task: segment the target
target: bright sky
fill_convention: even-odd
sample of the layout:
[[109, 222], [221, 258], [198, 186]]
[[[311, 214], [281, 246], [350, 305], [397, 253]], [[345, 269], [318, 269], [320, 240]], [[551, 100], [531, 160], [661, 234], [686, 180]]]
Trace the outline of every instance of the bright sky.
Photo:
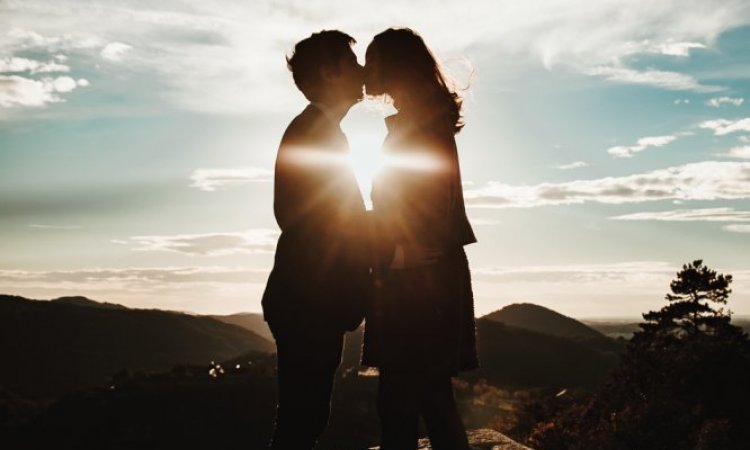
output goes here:
[[[410, 26], [421, 34], [466, 90], [466, 129], [457, 135], [468, 206], [479, 242], [468, 248], [479, 315], [513, 302], [535, 302], [575, 317], [631, 317], [662, 306], [670, 281], [683, 263], [702, 258], [708, 266], [735, 276], [729, 307], [738, 314], [750, 314], [750, 42], [750, 1], [642, 1], [586, 0], [437, 2], [433, 0], [353, 2], [170, 0], [160, 2], [132, 1], [0, 0], [0, 292], [44, 299], [74, 294], [127, 305], [208, 313], [260, 311], [260, 299], [272, 261], [278, 231], [272, 213], [272, 167], [278, 143], [285, 126], [306, 104], [286, 69], [283, 56], [299, 40], [320, 29], [338, 28], [356, 37], [360, 61], [371, 37], [389, 26]], [[343, 123], [360, 172], [374, 164], [385, 132], [383, 104], [358, 104]]]

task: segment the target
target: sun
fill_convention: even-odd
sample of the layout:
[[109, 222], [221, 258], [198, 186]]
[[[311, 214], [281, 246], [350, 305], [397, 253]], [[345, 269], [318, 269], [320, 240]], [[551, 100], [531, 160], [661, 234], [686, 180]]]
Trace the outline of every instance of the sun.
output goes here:
[[370, 196], [373, 181], [379, 171], [383, 165], [383, 157], [381, 147], [384, 136], [376, 133], [356, 133], [349, 136], [350, 148], [349, 159], [348, 163], [355, 175], [366, 206], [368, 210], [372, 208]]

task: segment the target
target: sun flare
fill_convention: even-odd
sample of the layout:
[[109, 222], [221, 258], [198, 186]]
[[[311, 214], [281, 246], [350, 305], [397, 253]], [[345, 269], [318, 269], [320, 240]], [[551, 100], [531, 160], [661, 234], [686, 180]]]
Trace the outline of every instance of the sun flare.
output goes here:
[[372, 209], [372, 205], [370, 195], [373, 181], [377, 174], [384, 164], [384, 160], [381, 148], [383, 139], [383, 136], [375, 134], [369, 133], [367, 134], [353, 134], [349, 136], [350, 144], [350, 151], [348, 162], [355, 175], [367, 209]]

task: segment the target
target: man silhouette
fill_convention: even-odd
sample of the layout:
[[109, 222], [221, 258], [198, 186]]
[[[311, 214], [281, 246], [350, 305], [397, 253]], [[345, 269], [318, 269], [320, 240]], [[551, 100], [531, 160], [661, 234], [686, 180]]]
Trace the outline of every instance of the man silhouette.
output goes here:
[[276, 160], [274, 186], [274, 213], [281, 232], [276, 250], [275, 261], [262, 300], [263, 312], [276, 341], [278, 362], [278, 403], [275, 427], [270, 449], [311, 450], [328, 422], [334, 375], [341, 361], [344, 333], [357, 328], [363, 319], [365, 298], [369, 290], [369, 257], [365, 206], [354, 175], [346, 163], [349, 149], [347, 140], [339, 124], [350, 108], [363, 98], [363, 70], [350, 47], [356, 40], [341, 31], [321, 31], [297, 43], [287, 64], [296, 85], [311, 103], [289, 125], [281, 141]]

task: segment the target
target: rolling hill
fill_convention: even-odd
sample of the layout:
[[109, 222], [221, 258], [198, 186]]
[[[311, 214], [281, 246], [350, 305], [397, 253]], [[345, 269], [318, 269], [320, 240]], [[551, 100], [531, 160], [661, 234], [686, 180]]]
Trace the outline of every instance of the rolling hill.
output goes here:
[[223, 322], [241, 326], [242, 327], [263, 337], [271, 342], [275, 341], [274, 340], [273, 336], [261, 313], [238, 313], [237, 314], [227, 315], [216, 315], [208, 316]]
[[[611, 339], [611, 347], [615, 350], [605, 349], [589, 340], [576, 340], [511, 326], [480, 317], [477, 321], [477, 344], [481, 368], [475, 371], [461, 373], [462, 378], [473, 380], [484, 378], [490, 383], [501, 386], [520, 387], [592, 387], [603, 381], [608, 373], [618, 362], [620, 345]], [[358, 367], [363, 336], [363, 327], [346, 335], [341, 371], [345, 371]]]
[[[124, 369], [132, 371], [164, 371], [181, 364], [200, 364], [229, 359], [246, 352], [272, 353], [275, 349], [268, 329], [260, 314], [244, 313], [225, 316], [197, 316], [167, 311], [130, 309], [120, 305], [98, 302], [80, 296], [41, 301], [12, 296], [0, 296], [0, 358], [15, 362], [0, 374], [0, 384], [11, 391], [27, 396], [54, 396], [67, 391], [85, 387], [105, 385], [114, 374]], [[538, 305], [519, 304], [509, 306], [478, 320], [477, 338], [482, 368], [468, 377], [483, 377], [496, 384], [515, 386], [590, 386], [598, 383], [615, 364], [622, 345], [579, 322]], [[342, 366], [343, 371], [358, 368], [362, 336], [361, 329], [347, 335]]]
[[485, 319], [510, 326], [516, 328], [568, 339], [587, 344], [587, 346], [600, 350], [610, 352], [620, 352], [625, 344], [606, 336], [597, 330], [579, 321], [542, 306], [528, 303], [518, 303], [506, 306], [499, 310], [484, 316]]
[[602, 382], [619, 361], [619, 355], [617, 351], [602, 350], [599, 345], [593, 345], [587, 340], [581, 341], [511, 326], [484, 318], [477, 320], [477, 333], [480, 367], [477, 371], [465, 373], [466, 378], [486, 378], [491, 384], [520, 387], [593, 387]]
[[239, 326], [225, 323], [212, 318], [158, 310], [129, 309], [122, 306], [96, 302], [82, 297], [66, 298], [49, 301], [33, 300], [16, 296], [0, 295], [0, 357], [5, 363], [0, 375], [0, 385], [13, 392], [30, 397], [53, 397], [68, 391], [85, 387], [106, 385], [110, 377], [120, 370], [163, 371], [179, 364], [207, 364], [214, 360], [219, 361], [250, 351], [269, 353], [274, 351], [273, 343]]
[[604, 337], [601, 333], [577, 320], [563, 315], [557, 312], [539, 305], [527, 303], [518, 303], [506, 306], [495, 312], [485, 315], [485, 319], [504, 323], [510, 326], [566, 338], [599, 338]]
[[[273, 344], [247, 330], [266, 325], [258, 314], [206, 317], [154, 310], [138, 310], [108, 306], [86, 299], [58, 301], [38, 301], [0, 295], [0, 357], [18, 362], [0, 382], [18, 393], [19, 382], [8, 377], [11, 372], [55, 389], [71, 389], [70, 382], [94, 387], [67, 393], [46, 408], [0, 391], [0, 434], [6, 431], [11, 442], [37, 443], [27, 448], [149, 448], [154, 445], [191, 447], [207, 445], [224, 448], [261, 448], [266, 444], [272, 428], [276, 402], [275, 355], [253, 351], [251, 347], [273, 352]], [[489, 384], [507, 389], [588, 388], [600, 384], [618, 361], [618, 353], [598, 349], [586, 339], [553, 335], [482, 318], [476, 320], [480, 369], [462, 373], [458, 382], [468, 384], [458, 399], [468, 425], [477, 428], [499, 412], [500, 405], [475, 404], [472, 386]], [[360, 375], [359, 360], [363, 328], [348, 334], [333, 399], [331, 422], [320, 443], [320, 448], [371, 448], [379, 434], [376, 406], [377, 378]], [[205, 368], [208, 361], [215, 360], [227, 371], [213, 377]], [[16, 411], [3, 421], [3, 404]], [[124, 376], [113, 377], [111, 390], [108, 377], [129, 367]], [[10, 350], [7, 339], [10, 335], [19, 350]], [[235, 321], [231, 325], [216, 319]], [[134, 372], [139, 368], [149, 372]]]

